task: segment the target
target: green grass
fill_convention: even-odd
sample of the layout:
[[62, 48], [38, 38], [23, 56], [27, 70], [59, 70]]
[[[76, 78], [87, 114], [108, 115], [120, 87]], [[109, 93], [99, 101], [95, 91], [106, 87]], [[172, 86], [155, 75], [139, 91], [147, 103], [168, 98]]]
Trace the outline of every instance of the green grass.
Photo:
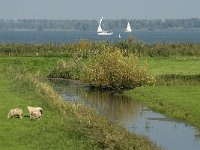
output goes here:
[[186, 122], [191, 124], [199, 128], [200, 128], [200, 84], [199, 80], [200, 70], [200, 57], [190, 57], [192, 56], [182, 57], [175, 56], [173, 57], [152, 57], [142, 58], [141, 63], [144, 63], [146, 59], [149, 65], [150, 72], [156, 75], [158, 80], [158, 84], [154, 86], [149, 86], [139, 87], [135, 89], [125, 92], [126, 95], [131, 97], [135, 100], [143, 101], [146, 104], [152, 108], [169, 116]]
[[[39, 69], [40, 73], [39, 76], [44, 76], [53, 66], [53, 65], [57, 60], [57, 58], [28, 57], [13, 57], [11, 58], [0, 58], [0, 115], [0, 149], [11, 149], [15, 150], [20, 149], [20, 150], [31, 149], [85, 149], [130, 149], [153, 150], [159, 149], [153, 145], [153, 144], [143, 137], [140, 137], [130, 133], [121, 127], [114, 125], [105, 119], [100, 117], [90, 110], [82, 106], [69, 104], [65, 103], [61, 97], [56, 94], [46, 81], [42, 81], [32, 75], [37, 73]], [[35, 120], [31, 121], [28, 117], [21, 119], [7, 119], [7, 114], [9, 110], [15, 107], [19, 107], [23, 109], [26, 116], [28, 116], [27, 105], [43, 107], [44, 113], [44, 117], [39, 120]]]
[[[59, 113], [57, 109], [44, 101], [45, 98], [41, 95], [36, 90], [30, 82], [17, 80], [17, 83], [1, 74], [1, 78], [0, 83], [1, 86], [0, 97], [1, 104], [0, 109], [0, 134], [0, 145], [1, 149], [64, 149], [69, 146], [69, 149], [85, 149], [90, 146], [87, 141], [87, 133], [83, 130], [84, 131], [79, 131], [82, 127], [78, 119], [79, 118], [71, 117], [70, 115], [66, 117]], [[27, 117], [22, 118], [24, 119], [7, 119], [7, 114], [11, 108], [19, 107], [23, 109], [26, 116], [28, 116], [27, 105], [37, 106], [41, 106], [44, 110], [44, 115], [45, 117], [40, 120], [36, 121], [32, 121]]]
[[152, 108], [160, 112], [164, 113], [168, 116], [181, 120], [185, 121], [196, 126], [196, 127], [200, 128], [200, 94], [199, 96], [200, 90], [200, 86], [198, 85], [186, 85], [182, 86], [176, 85], [172, 85], [168, 86], [153, 86], [141, 87], [125, 92], [125, 94], [133, 98], [134, 99], [140, 100], [147, 104]]
[[26, 71], [30, 72], [34, 74], [39, 74], [41, 76], [47, 76], [52, 69], [53, 67], [60, 58], [58, 57], [1, 57], [0, 60], [1, 67], [7, 68], [12, 67], [16, 67], [16, 69], [20, 69], [22, 71]]
[[157, 76], [157, 75], [172, 74], [180, 74], [191, 75], [200, 74], [200, 57], [192, 57], [188, 56], [186, 57], [142, 57], [141, 62], [142, 63], [147, 62], [149, 69], [151, 73]]

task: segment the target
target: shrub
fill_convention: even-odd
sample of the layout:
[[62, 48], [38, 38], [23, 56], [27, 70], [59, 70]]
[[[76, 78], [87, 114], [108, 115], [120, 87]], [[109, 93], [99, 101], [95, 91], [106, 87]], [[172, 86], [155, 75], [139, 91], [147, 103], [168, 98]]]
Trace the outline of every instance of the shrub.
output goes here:
[[110, 90], [122, 90], [129, 89], [146, 84], [150, 84], [154, 82], [154, 78], [147, 74], [147, 72], [146, 67], [142, 66], [139, 66], [137, 62], [137, 57], [132, 54], [125, 56], [119, 51], [121, 50], [118, 50], [114, 51], [104, 51], [104, 52], [89, 59], [86, 63], [83, 69], [83, 72], [80, 77], [83, 82], [87, 83], [90, 87], [103, 89]]
[[77, 59], [77, 60], [72, 59], [67, 61], [63, 60], [58, 61], [52, 72], [49, 74], [49, 78], [50, 77], [56, 78], [55, 77], [59, 78], [74, 79], [79, 79], [81, 70], [82, 63]]

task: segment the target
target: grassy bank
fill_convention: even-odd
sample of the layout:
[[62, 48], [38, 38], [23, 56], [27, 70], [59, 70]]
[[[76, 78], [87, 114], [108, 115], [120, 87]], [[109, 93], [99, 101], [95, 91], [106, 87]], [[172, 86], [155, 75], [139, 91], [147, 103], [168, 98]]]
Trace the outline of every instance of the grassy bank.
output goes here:
[[131, 97], [135, 100], [139, 100], [150, 106], [152, 108], [173, 118], [187, 122], [199, 128], [200, 128], [200, 98], [199, 94], [200, 90], [200, 86], [198, 85], [181, 85], [183, 86], [176, 85], [164, 86], [160, 85], [158, 86], [153, 86], [141, 87], [125, 92], [126, 95]]
[[199, 96], [200, 88], [200, 77], [199, 79], [200, 71], [199, 69], [200, 65], [200, 61], [199, 57], [193, 57], [187, 56], [183, 57], [175, 57], [161, 58], [163, 57], [146, 58], [150, 68], [150, 71], [156, 75], [157, 83], [156, 85], [152, 86], [136, 87], [138, 88], [125, 92], [126, 95], [132, 97], [133, 99], [142, 101], [148, 105], [152, 108], [169, 116], [176, 119], [184, 121], [193, 125], [200, 128], [200, 94]]
[[[105, 119], [98, 116], [92, 111], [82, 106], [76, 105], [72, 105], [65, 103], [61, 97], [56, 94], [48, 84], [34, 77], [29, 73], [38, 75], [38, 69], [41, 76], [45, 75], [51, 69], [52, 65], [58, 58], [36, 58], [32, 57], [28, 58], [20, 57], [15, 57], [13, 58], [0, 58], [0, 89], [0, 115], [0, 145], [1, 149], [76, 149], [135, 149], [148, 150], [158, 149], [146, 139], [127, 132], [126, 130], [118, 126], [112, 124]], [[44, 117], [39, 120], [31, 121], [28, 117], [28, 112], [26, 108], [27, 105], [40, 106], [44, 109]], [[18, 106], [24, 110], [25, 117], [22, 119], [7, 119], [7, 114], [10, 109]]]

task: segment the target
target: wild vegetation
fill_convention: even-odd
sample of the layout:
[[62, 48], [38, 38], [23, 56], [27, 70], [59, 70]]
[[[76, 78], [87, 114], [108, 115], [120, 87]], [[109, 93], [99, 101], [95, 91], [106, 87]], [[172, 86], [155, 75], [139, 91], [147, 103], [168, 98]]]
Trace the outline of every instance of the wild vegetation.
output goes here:
[[105, 42], [97, 42], [93, 41], [81, 40], [79, 42], [75, 43], [53, 44], [54, 43], [38, 44], [28, 44], [8, 43], [0, 44], [0, 56], [36, 56], [51, 57], [49, 56], [64, 57], [86, 58], [100, 53], [104, 51], [115, 51], [116, 49], [120, 49], [124, 55], [134, 54], [139, 56], [160, 57], [164, 57], [177, 56], [177, 58], [184, 59], [184, 57], [188, 56], [192, 56], [196, 57], [200, 56], [200, 45], [199, 43], [195, 44], [187, 43], [167, 44], [163, 43], [151, 44], [145, 44], [142, 42], [138, 41], [133, 37], [129, 37], [127, 40], [121, 41], [115, 43]]
[[126, 89], [132, 89], [138, 86], [141, 86], [147, 84], [152, 84], [155, 82], [153, 76], [149, 75], [145, 67], [146, 66], [140, 66], [138, 63], [137, 57], [133, 55], [132, 54], [125, 57], [119, 50], [114, 51], [116, 52], [112, 52], [106, 51], [101, 54], [91, 58], [85, 63], [80, 79], [82, 81], [85, 83], [90, 84], [88, 85], [92, 88], [98, 88], [102, 89], [113, 90], [122, 91]]

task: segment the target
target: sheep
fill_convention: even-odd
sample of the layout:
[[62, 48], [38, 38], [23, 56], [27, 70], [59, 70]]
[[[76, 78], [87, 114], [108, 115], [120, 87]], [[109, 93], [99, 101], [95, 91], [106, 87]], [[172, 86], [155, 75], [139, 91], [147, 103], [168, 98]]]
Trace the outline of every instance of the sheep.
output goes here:
[[35, 119], [43, 117], [42, 116], [42, 115], [41, 111], [37, 110], [36, 110], [32, 111], [32, 112], [30, 116], [31, 119]]
[[37, 118], [41, 118], [42, 116], [42, 112], [43, 114], [42, 110], [43, 111], [41, 107], [37, 107], [27, 106], [29, 114], [31, 119]]
[[16, 116], [20, 117], [22, 120], [23, 113], [22, 109], [16, 108], [12, 109], [9, 111], [7, 118], [8, 118], [8, 119], [12, 117], [13, 118]]

